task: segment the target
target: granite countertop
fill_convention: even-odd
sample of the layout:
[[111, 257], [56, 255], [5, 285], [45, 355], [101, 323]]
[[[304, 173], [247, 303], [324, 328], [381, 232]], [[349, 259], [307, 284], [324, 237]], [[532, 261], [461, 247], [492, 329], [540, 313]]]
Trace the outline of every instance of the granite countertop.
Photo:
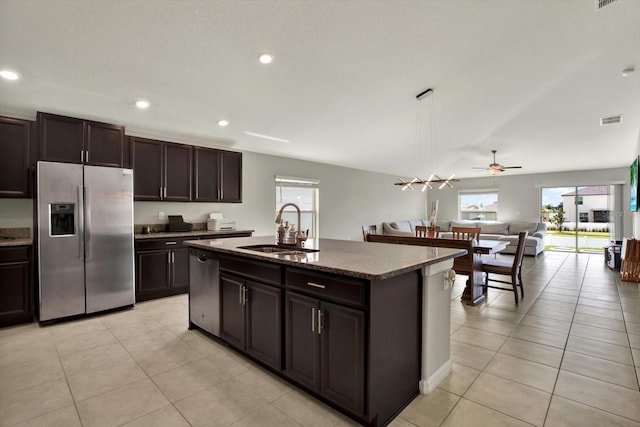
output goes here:
[[0, 247], [5, 247], [20, 246], [31, 245], [34, 243], [30, 237], [30, 229], [25, 227], [21, 228], [0, 228]]
[[136, 240], [141, 239], [173, 238], [180, 237], [188, 237], [211, 236], [232, 236], [238, 234], [245, 233], [251, 233], [255, 230], [221, 230], [217, 231], [209, 230], [196, 230], [198, 231], [178, 232], [156, 232], [148, 234], [137, 233], [133, 235]]
[[18, 238], [5, 240], [0, 238], [0, 247], [7, 247], [20, 246], [31, 245], [33, 244], [32, 239], [24, 238]]
[[308, 269], [340, 274], [371, 280], [380, 280], [399, 275], [438, 262], [464, 255], [467, 251], [456, 249], [350, 241], [328, 239], [308, 240], [305, 244], [305, 248], [319, 249], [319, 252], [291, 254], [266, 253], [238, 248], [242, 246], [269, 244], [275, 244], [275, 236], [265, 237], [251, 237], [231, 239], [219, 239], [186, 241], [185, 244], [195, 248], [236, 255], [266, 261]]

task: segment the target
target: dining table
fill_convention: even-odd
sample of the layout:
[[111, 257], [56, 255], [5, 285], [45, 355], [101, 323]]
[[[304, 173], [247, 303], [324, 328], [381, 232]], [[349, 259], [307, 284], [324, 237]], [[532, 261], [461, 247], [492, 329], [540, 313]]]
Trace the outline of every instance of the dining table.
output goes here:
[[510, 241], [498, 240], [478, 240], [475, 248], [475, 252], [482, 254], [494, 254], [498, 253], [503, 250], [509, 245]]

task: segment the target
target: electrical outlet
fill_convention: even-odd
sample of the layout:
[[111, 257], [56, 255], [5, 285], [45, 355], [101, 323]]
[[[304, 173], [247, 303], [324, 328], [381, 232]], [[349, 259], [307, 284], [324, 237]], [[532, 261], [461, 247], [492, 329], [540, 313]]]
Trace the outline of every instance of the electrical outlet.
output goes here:
[[163, 212], [159, 212], [158, 215], [158, 220], [164, 221], [165, 219], [165, 213]]

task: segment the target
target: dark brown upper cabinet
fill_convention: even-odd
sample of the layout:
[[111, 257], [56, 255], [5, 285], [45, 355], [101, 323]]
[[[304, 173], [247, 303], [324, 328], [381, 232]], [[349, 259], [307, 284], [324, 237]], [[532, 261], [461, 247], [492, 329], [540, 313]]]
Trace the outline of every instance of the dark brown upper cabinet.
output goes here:
[[221, 180], [221, 193], [220, 202], [234, 202], [238, 203], [242, 202], [242, 154], [236, 152], [220, 151], [221, 161], [220, 159], [221, 170], [220, 174]]
[[194, 191], [193, 201], [212, 202], [222, 202], [237, 203], [242, 202], [242, 155], [241, 153], [198, 147], [194, 147], [194, 181], [193, 185]]
[[30, 139], [32, 135], [32, 122], [25, 120], [4, 117], [0, 117], [0, 158], [0, 197], [23, 198], [29, 197], [29, 161]]
[[80, 163], [97, 166], [118, 167], [126, 167], [125, 160], [128, 156], [125, 149], [124, 126], [91, 121], [45, 113], [38, 112], [37, 117], [40, 139], [40, 160], [74, 163]]
[[193, 147], [187, 145], [177, 144], [135, 137], [130, 137], [130, 144], [133, 148], [134, 190], [134, 199], [141, 201], [191, 201], [192, 172], [192, 153]]
[[192, 153], [193, 147], [186, 145], [169, 143], [165, 143], [163, 160], [164, 162], [164, 200], [171, 201], [191, 201], [192, 176]]

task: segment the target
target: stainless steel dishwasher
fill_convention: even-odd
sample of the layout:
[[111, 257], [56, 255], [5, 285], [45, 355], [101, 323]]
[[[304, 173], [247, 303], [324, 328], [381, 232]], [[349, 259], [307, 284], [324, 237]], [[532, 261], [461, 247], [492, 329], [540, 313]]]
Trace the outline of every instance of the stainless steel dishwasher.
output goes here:
[[219, 336], [220, 330], [220, 305], [219, 282], [219, 262], [217, 254], [210, 252], [189, 248], [189, 271], [190, 276], [189, 293], [190, 322], [215, 336]]

